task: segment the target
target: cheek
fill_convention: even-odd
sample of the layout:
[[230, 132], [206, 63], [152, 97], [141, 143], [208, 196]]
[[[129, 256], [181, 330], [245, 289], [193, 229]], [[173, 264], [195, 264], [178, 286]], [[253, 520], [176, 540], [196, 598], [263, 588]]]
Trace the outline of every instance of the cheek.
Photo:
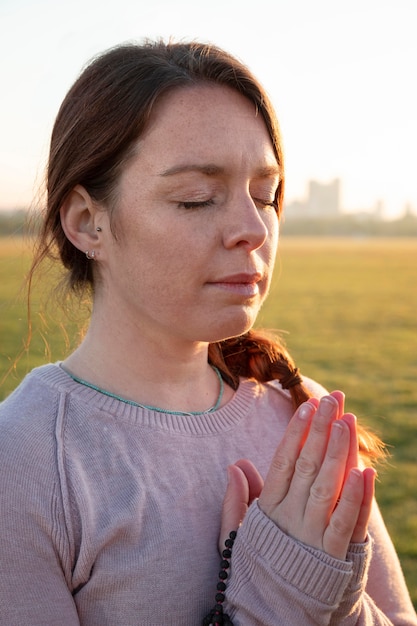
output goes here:
[[181, 290], [185, 290], [186, 285], [190, 283], [195, 275], [198, 264], [197, 252], [190, 246], [184, 238], [184, 233], [181, 238], [175, 237], [171, 229], [156, 236], [150, 234], [144, 238], [139, 238], [131, 252], [132, 266], [126, 269], [139, 286], [144, 285], [156, 296], [162, 299], [166, 296], [171, 298], [174, 293], [177, 300], [181, 297]]
[[262, 254], [263, 260], [269, 271], [267, 272], [268, 276], [267, 280], [265, 282], [265, 287], [262, 294], [263, 298], [265, 298], [269, 290], [270, 285], [275, 264], [278, 247], [279, 233], [279, 226], [278, 219], [271, 218], [268, 224], [267, 223], [269, 236], [263, 247]]
[[265, 254], [266, 252], [265, 260], [269, 267], [271, 267], [271, 272], [274, 265], [278, 247], [279, 235], [279, 222], [276, 213], [270, 213], [267, 220], [265, 220], [265, 224], [268, 229], [268, 238], [265, 244]]

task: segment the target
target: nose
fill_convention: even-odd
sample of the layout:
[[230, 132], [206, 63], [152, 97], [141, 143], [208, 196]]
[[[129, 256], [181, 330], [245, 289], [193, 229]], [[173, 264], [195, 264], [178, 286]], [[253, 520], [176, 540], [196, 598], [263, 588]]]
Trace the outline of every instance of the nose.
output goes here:
[[242, 195], [231, 200], [225, 213], [227, 216], [223, 231], [223, 243], [226, 249], [230, 249], [238, 246], [247, 248], [250, 251], [260, 248], [265, 242], [271, 234], [272, 220], [277, 220], [275, 212], [273, 218], [271, 215], [273, 209], [258, 208], [249, 194]]

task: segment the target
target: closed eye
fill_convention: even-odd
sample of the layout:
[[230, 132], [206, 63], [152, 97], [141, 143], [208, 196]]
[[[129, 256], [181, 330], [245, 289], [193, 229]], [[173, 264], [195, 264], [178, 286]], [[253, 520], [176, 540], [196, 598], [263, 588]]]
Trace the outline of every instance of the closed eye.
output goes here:
[[211, 199], [203, 201], [195, 201], [179, 202], [178, 205], [179, 208], [190, 209], [195, 209], [202, 208], [210, 206], [214, 204], [214, 201]]
[[[178, 207], [188, 210], [203, 208], [214, 205], [214, 200], [212, 199], [202, 201], [184, 201], [178, 203]], [[256, 205], [258, 209], [267, 209], [271, 208], [276, 211], [278, 207], [277, 201], [271, 199], [271, 201], [259, 198], [253, 198], [253, 201]]]
[[254, 203], [256, 204], [258, 208], [273, 208], [276, 212], [278, 208], [278, 206], [276, 200], [274, 200], [270, 201], [258, 198], [253, 198]]

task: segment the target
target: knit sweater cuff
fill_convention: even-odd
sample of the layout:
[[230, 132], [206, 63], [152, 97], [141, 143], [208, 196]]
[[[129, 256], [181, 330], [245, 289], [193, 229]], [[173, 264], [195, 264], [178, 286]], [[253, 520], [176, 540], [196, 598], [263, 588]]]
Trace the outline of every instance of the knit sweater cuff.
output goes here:
[[350, 544], [347, 554], [347, 560], [351, 561], [353, 566], [353, 574], [349, 586], [351, 590], [365, 589], [368, 577], [368, 572], [372, 554], [372, 549], [373, 543], [372, 538], [368, 535], [367, 540], [363, 543]]
[[[313, 600], [329, 607], [336, 607], [341, 602], [345, 589], [351, 581], [353, 574], [353, 563], [349, 560], [343, 561], [332, 557], [323, 551], [309, 547], [299, 542], [282, 532], [277, 525], [260, 510], [258, 503], [254, 502], [251, 506], [238, 533], [233, 552], [233, 568], [235, 572], [247, 571], [247, 579], [251, 578], [257, 567], [268, 570], [273, 579], [289, 585]], [[354, 548], [353, 552], [358, 578], [362, 570], [360, 555], [361, 551]], [[247, 570], [251, 564], [251, 571]], [[241, 583], [245, 584], [242, 578]]]

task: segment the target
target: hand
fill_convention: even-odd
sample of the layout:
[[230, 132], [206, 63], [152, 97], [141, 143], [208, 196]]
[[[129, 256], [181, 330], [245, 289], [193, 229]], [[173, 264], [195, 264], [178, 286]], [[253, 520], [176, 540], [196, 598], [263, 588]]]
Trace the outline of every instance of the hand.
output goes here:
[[221, 539], [242, 520], [251, 501], [259, 495], [259, 506], [283, 531], [304, 543], [324, 551], [336, 558], [345, 559], [349, 542], [361, 542], [365, 540], [374, 491], [374, 472], [373, 468], [358, 469], [358, 452], [355, 417], [351, 414], [343, 414], [344, 395], [340, 392], [335, 392], [319, 401], [311, 399], [297, 409], [275, 454], [264, 485], [257, 471], [249, 461], [239, 461], [229, 468], [229, 483], [224, 502]]

